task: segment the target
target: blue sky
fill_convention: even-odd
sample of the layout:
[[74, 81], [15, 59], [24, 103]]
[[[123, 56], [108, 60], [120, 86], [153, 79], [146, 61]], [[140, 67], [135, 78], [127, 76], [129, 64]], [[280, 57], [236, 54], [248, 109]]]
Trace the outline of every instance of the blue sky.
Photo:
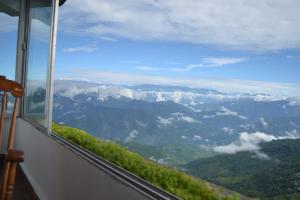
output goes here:
[[[246, 0], [230, 0], [225, 2], [217, 0], [188, 0], [184, 1], [174, 0], [156, 1], [152, 0], [132, 1], [87, 0], [83, 6], [81, 0], [69, 0], [60, 9], [56, 57], [56, 79], [77, 79], [95, 82], [116, 83], [134, 83], [138, 84], [145, 83], [163, 84], [174, 83], [194, 87], [209, 86], [209, 83], [229, 84], [225, 87], [232, 87], [231, 83], [235, 83], [241, 91], [251, 85], [255, 89], [265, 88], [261, 91], [274, 90], [286, 90], [292, 93], [296, 91], [300, 93], [300, 65], [300, 21], [297, 14], [300, 8], [300, 2], [296, 0], [281, 1], [263, 0], [254, 0], [250, 2]], [[4, 66], [13, 66], [13, 58], [5, 56], [6, 52], [14, 51], [15, 45], [11, 42], [2, 42], [0, 49], [0, 59]], [[0, 21], [0, 33], [2, 40], [13, 41], [12, 36], [2, 30]], [[2, 67], [1, 73], [13, 74], [11, 72], [4, 72]]]
[[[287, 50], [276, 52], [255, 52], [231, 50], [222, 50], [205, 45], [192, 44], [180, 42], [148, 41], [137, 41], [126, 39], [118, 39], [118, 41], [106, 41], [91, 37], [86, 37], [65, 35], [60, 32], [58, 39], [57, 62], [56, 73], [58, 77], [63, 77], [68, 71], [74, 68], [85, 68], [93, 70], [120, 72], [134, 74], [153, 75], [177, 77], [188, 77], [225, 78], [274, 82], [293, 83], [300, 84], [299, 73], [300, 75], [300, 65], [299, 50]], [[213, 63], [204, 63], [213, 58], [217, 60], [225, 59], [224, 63], [215, 66], [209, 66]], [[190, 65], [200, 65], [201, 63], [205, 66], [188, 69]], [[227, 64], [226, 59], [237, 59], [232, 61]]]
[[[258, 90], [262, 88], [281, 91], [299, 91], [300, 57], [300, 37], [298, 36], [300, 24], [297, 15], [300, 5], [299, 1], [291, 0], [284, 2], [265, 0], [255, 0], [251, 2], [244, 0], [230, 0], [225, 2], [217, 0], [186, 1], [172, 0], [159, 1], [149, 0], [138, 1], [134, 0], [130, 1], [88, 0], [83, 7], [79, 0], [74, 0], [66, 3], [60, 10], [60, 22], [58, 40], [56, 78], [82, 79], [95, 82], [116, 83], [144, 83], [164, 84], [173, 83], [201, 87], [201, 84], [209, 87], [209, 82], [219, 86], [223, 84], [232, 87], [231, 82], [244, 87], [239, 87], [239, 91], [245, 89], [247, 85], [251, 85]], [[286, 84], [293, 88], [292, 90]]]
[[4, 74], [11, 79], [14, 78], [14, 74], [16, 59], [16, 37], [17, 37], [15, 32], [1, 32], [1, 28], [0, 30], [0, 45], [1, 43], [0, 50], [0, 61], [1, 65], [0, 70], [0, 74]]

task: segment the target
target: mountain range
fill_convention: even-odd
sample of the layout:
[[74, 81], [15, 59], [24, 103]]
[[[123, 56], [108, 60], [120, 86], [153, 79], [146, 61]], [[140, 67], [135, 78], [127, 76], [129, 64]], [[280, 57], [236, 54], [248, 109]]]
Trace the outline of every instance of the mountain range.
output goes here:
[[101, 139], [118, 143], [150, 160], [183, 170], [193, 175], [227, 187], [252, 197], [262, 197], [266, 199], [297, 199], [299, 193], [298, 178], [290, 178], [297, 175], [300, 164], [297, 156], [300, 144], [300, 97], [253, 93], [227, 93], [213, 89], [205, 88], [193, 88], [177, 86], [143, 85], [113, 85], [74, 81], [60, 80], [55, 82], [53, 118], [56, 123], [82, 129]]

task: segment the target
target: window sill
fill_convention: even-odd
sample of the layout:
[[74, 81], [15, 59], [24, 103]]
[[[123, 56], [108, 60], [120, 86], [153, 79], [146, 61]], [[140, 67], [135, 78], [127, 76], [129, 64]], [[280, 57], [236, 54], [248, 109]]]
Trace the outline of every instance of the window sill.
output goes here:
[[41, 125], [34, 121], [25, 117], [20, 117], [24, 120], [29, 123], [39, 131], [68, 149], [79, 156], [86, 161], [109, 174], [115, 178], [130, 186], [136, 190], [142, 193], [151, 199], [168, 200], [179, 200], [179, 198], [157, 187], [146, 181], [126, 170], [114, 164], [83, 148], [71, 142], [66, 140], [60, 136], [52, 132], [48, 133], [47, 129]]

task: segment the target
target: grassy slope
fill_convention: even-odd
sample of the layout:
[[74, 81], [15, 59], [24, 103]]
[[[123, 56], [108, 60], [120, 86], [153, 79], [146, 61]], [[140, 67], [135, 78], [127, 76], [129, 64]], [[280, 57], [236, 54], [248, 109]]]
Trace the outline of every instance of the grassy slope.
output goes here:
[[90, 151], [115, 164], [135, 174], [145, 180], [183, 199], [188, 200], [226, 200], [237, 199], [237, 197], [220, 195], [216, 192], [205, 182], [187, 175], [174, 169], [159, 165], [150, 161], [146, 160], [141, 156], [135, 153], [131, 152], [117, 144], [110, 142], [104, 142], [79, 129], [53, 124], [53, 131], [68, 140]]

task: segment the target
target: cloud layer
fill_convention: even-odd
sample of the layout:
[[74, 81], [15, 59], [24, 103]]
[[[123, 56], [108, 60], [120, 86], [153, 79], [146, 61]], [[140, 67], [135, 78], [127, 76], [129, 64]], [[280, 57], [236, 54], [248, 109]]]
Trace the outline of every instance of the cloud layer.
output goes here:
[[298, 17], [300, 6], [300, 1], [296, 0], [254, 0], [250, 1], [246, 0], [229, 0], [225, 1], [221, 0], [188, 0], [184, 1], [178, 0], [133, 0], [129, 1], [117, 0], [113, 1], [105, 0], [86, 0], [83, 7], [81, 0], [68, 1], [61, 9], [61, 22], [63, 31], [82, 34], [86, 34], [101, 38], [105, 37], [114, 38], [126, 38], [139, 40], [179, 41], [200, 44], [211, 45], [226, 48], [247, 50], [262, 51], [300, 48], [300, 21]]
[[258, 158], [264, 159], [268, 159], [267, 155], [259, 151], [260, 149], [260, 145], [258, 145], [262, 142], [269, 142], [273, 140], [286, 139], [295, 139], [300, 137], [296, 130], [295, 131], [287, 132], [285, 136], [280, 136], [278, 137], [264, 133], [260, 132], [250, 133], [244, 132], [240, 133], [239, 139], [227, 145], [221, 146], [217, 146], [213, 148], [216, 152], [220, 153], [229, 154], [233, 154], [244, 151], [251, 152], [255, 153]]
[[[166, 77], [160, 76], [142, 75], [125, 73], [113, 72], [109, 72], [94, 70], [88, 70], [88, 71], [84, 68], [79, 68], [73, 67], [65, 73], [59, 74], [57, 76], [58, 79], [71, 80], [79, 80], [93, 82], [95, 83], [118, 84], [132, 85], [143, 84], [170, 85], [181, 86], [185, 86], [197, 88], [201, 88], [216, 89], [225, 92], [241, 92], [246, 93], [246, 92], [258, 94], [259, 93], [278, 95], [282, 98], [281, 95], [292, 96], [300, 96], [300, 89], [298, 85], [282, 83], [277, 83], [257, 81], [252, 81], [233, 79], [212, 79], [198, 78]], [[270, 97], [262, 94], [260, 98], [275, 98], [272, 96]]]

